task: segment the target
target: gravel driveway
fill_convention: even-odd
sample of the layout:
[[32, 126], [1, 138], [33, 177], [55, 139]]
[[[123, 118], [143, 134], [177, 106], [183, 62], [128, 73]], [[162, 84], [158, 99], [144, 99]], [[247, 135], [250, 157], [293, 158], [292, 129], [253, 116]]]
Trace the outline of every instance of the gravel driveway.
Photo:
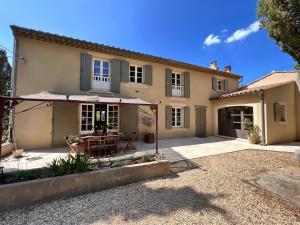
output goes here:
[[291, 166], [300, 166], [298, 162], [292, 159], [293, 155], [289, 153], [251, 150], [236, 152], [200, 158], [187, 162], [179, 162], [172, 165], [172, 176], [164, 178], [146, 181], [120, 187], [109, 190], [39, 205], [9, 212], [0, 215], [0, 224], [88, 224], [210, 224], [300, 224], [300, 210], [288, 205], [283, 201], [267, 194], [245, 183], [241, 179], [275, 168]]

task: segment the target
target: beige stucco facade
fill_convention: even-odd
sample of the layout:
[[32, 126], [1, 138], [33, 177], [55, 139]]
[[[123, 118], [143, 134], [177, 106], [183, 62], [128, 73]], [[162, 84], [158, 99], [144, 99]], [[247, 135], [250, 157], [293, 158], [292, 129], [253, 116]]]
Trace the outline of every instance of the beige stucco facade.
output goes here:
[[[213, 135], [213, 104], [208, 98], [216, 92], [212, 90], [212, 76], [224, 79], [226, 78], [211, 73], [188, 70], [190, 74], [190, 98], [176, 97], [165, 97], [165, 69], [168, 67], [176, 72], [181, 73], [188, 71], [182, 68], [176, 68], [157, 63], [148, 62], [115, 56], [110, 54], [105, 54], [98, 52], [42, 41], [19, 37], [17, 40], [17, 55], [22, 56], [25, 60], [18, 60], [16, 66], [15, 89], [15, 95], [17, 96], [47, 91], [58, 93], [71, 94], [84, 94], [88, 93], [80, 90], [80, 54], [86, 52], [92, 55], [92, 57], [104, 60], [110, 60], [115, 58], [127, 60], [130, 64], [139, 65], [151, 64], [153, 68], [153, 74], [152, 85], [129, 83], [121, 83], [119, 96], [126, 96], [137, 97], [149, 102], [159, 104], [159, 138], [172, 138], [188, 136], [195, 136], [195, 106], [207, 106], [206, 121], [207, 135]], [[78, 134], [78, 124], [79, 119], [78, 106], [55, 103], [47, 107], [14, 115], [14, 127], [15, 139], [18, 147], [27, 148], [36, 148], [54, 146], [63, 144], [63, 136], [70, 134]], [[179, 128], [165, 129], [165, 105], [178, 106], [190, 106], [190, 128]], [[133, 132], [138, 127], [139, 138], [142, 138], [147, 129], [141, 122], [141, 118], [145, 115], [139, 110], [138, 114], [132, 113], [130, 109], [124, 109], [120, 108], [120, 130]], [[30, 102], [23, 102], [16, 107], [15, 112], [19, 112], [37, 103]], [[230, 91], [235, 91], [238, 87], [238, 78], [225, 77], [230, 81]], [[92, 91], [88, 92], [101, 95], [106, 93], [98, 92]], [[146, 107], [140, 107], [148, 111], [150, 110]], [[135, 117], [139, 117], [139, 121], [136, 121]]]
[[[299, 119], [300, 107], [299, 84], [300, 72], [274, 72], [248, 85], [246, 88], [257, 88], [258, 91], [262, 87], [264, 99], [263, 105], [261, 99], [259, 92], [243, 96], [237, 96], [223, 99], [213, 100], [214, 118], [214, 134], [218, 136], [218, 109], [226, 107], [237, 106], [249, 106], [253, 107], [253, 124], [258, 126], [260, 130], [260, 134], [262, 135], [263, 122], [265, 123], [265, 138], [266, 144], [275, 144], [285, 142], [296, 141], [300, 141], [299, 131], [300, 133]], [[274, 103], [279, 103], [285, 105], [285, 109], [286, 121], [282, 122], [276, 122], [274, 119]], [[273, 84], [278, 84], [276, 87], [263, 89], [267, 86]], [[264, 119], [263, 121], [262, 108], [264, 108]]]

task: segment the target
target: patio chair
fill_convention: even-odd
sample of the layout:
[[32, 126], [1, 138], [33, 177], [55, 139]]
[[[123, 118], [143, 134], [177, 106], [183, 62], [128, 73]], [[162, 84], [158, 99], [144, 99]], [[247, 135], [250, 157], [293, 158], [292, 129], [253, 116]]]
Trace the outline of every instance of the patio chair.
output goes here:
[[129, 138], [127, 144], [125, 148], [127, 150], [136, 150], [136, 148], [134, 144], [135, 139], [137, 135], [137, 132], [133, 132], [132, 135], [133, 136]]
[[77, 153], [75, 154], [81, 153], [85, 152], [84, 151], [82, 144], [78, 142], [75, 142], [71, 136], [66, 136], [64, 139], [67, 144], [69, 148], [71, 153]]

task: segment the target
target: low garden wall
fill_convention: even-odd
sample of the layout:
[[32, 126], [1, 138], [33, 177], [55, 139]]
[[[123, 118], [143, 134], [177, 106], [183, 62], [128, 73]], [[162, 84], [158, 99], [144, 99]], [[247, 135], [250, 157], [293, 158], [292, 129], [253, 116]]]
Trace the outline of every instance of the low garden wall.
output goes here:
[[47, 201], [89, 193], [111, 188], [117, 186], [128, 184], [155, 177], [166, 176], [170, 174], [170, 163], [166, 160], [159, 161], [156, 161], [126, 166], [122, 167], [97, 170], [82, 173], [49, 178], [35, 180], [9, 184], [0, 185], [0, 211], [5, 211], [25, 206], [34, 203]]

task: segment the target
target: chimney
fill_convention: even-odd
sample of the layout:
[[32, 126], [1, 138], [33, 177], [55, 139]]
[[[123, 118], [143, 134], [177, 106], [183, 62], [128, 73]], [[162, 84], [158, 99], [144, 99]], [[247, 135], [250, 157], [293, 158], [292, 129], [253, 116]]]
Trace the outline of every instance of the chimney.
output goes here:
[[230, 65], [224, 67], [224, 72], [231, 73], [232, 68], [231, 67]]
[[212, 61], [210, 64], [210, 69], [218, 70], [217, 61]]

